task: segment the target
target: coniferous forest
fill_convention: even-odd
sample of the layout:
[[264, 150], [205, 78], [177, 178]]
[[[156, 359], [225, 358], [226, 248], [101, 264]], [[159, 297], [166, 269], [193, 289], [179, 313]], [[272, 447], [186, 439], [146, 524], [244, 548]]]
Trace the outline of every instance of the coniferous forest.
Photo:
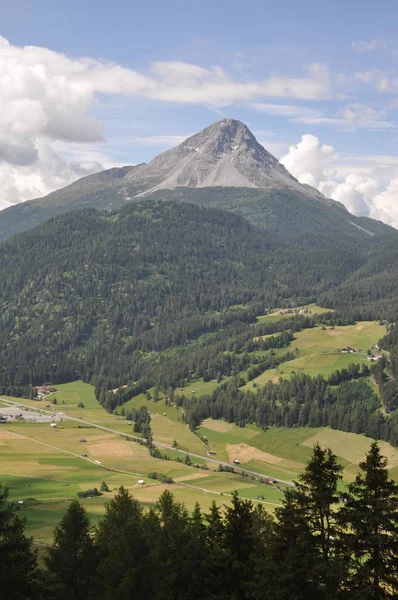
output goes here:
[[154, 507], [145, 510], [123, 487], [107, 504], [105, 514], [97, 526], [92, 527], [83, 506], [73, 499], [55, 530], [52, 545], [45, 550], [40, 566], [31, 541], [25, 534], [23, 521], [8, 500], [8, 490], [0, 488], [0, 598], [4, 600], [25, 599], [88, 600], [92, 599], [199, 600], [336, 600], [340, 599], [379, 600], [398, 598], [398, 486], [388, 475], [386, 460], [375, 441], [360, 466], [358, 476], [344, 491], [340, 491], [342, 469], [332, 452], [316, 445], [307, 467], [294, 486], [286, 488], [281, 506], [271, 516], [260, 502], [255, 504], [234, 494], [229, 504], [220, 506], [213, 503], [208, 513], [203, 513], [198, 503], [190, 515], [169, 490], [164, 491]]
[[[319, 233], [312, 242], [286, 235], [281, 236], [253, 225], [238, 215], [183, 203], [151, 200], [127, 205], [118, 211], [82, 210], [57, 217], [0, 244], [0, 311], [0, 354], [2, 362], [0, 386], [17, 388], [49, 382], [58, 383], [80, 378], [89, 383], [100, 384], [110, 389], [136, 380], [142, 385], [176, 385], [188, 376], [186, 367], [203, 370], [199, 363], [206, 352], [215, 357], [223, 343], [234, 349], [233, 339], [245, 334], [247, 344], [257, 317], [274, 307], [295, 306], [316, 300], [340, 312], [340, 323], [367, 318], [395, 321], [398, 291], [392, 248], [396, 238], [362, 240], [354, 233], [344, 244]], [[243, 356], [219, 366], [220, 372], [236, 369], [232, 363]], [[238, 338], [236, 347], [242, 356], [242, 343]], [[214, 359], [209, 371], [219, 368]], [[165, 372], [173, 373], [172, 381], [168, 381]]]

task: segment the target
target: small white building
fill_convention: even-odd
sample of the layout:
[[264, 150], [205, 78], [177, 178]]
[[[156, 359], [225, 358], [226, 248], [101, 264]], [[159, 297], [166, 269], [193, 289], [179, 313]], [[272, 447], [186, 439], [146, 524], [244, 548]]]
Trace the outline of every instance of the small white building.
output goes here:
[[142, 479], [139, 479], [138, 482], [138, 484], [142, 485], [143, 484], [146, 482]]

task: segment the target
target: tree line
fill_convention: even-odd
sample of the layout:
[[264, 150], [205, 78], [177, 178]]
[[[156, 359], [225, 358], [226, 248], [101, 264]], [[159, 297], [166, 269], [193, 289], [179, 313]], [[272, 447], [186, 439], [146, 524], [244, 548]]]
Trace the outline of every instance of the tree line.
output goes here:
[[270, 382], [253, 390], [242, 390], [236, 380], [231, 380], [220, 385], [210, 394], [196, 398], [183, 395], [176, 395], [173, 400], [176, 405], [183, 408], [186, 421], [194, 432], [205, 418], [222, 419], [242, 427], [252, 422], [265, 431], [269, 426], [288, 427], [326, 427], [365, 435], [372, 438], [385, 440], [396, 446], [398, 445], [398, 414], [394, 410], [390, 415], [382, 411], [379, 396], [366, 379], [370, 368], [365, 364], [359, 372], [356, 366], [331, 374], [329, 380], [320, 375], [314, 377], [304, 374], [294, 374], [289, 380], [281, 378], [278, 383]]
[[121, 599], [170, 600], [292, 600], [356, 600], [384, 600], [396, 598], [398, 593], [398, 486], [388, 475], [387, 462], [374, 441], [354, 481], [341, 491], [342, 468], [333, 453], [316, 445], [306, 468], [294, 486], [285, 490], [283, 499], [272, 517], [261, 505], [233, 494], [230, 504], [220, 507], [214, 501], [206, 514], [197, 503], [191, 513], [166, 489], [153, 507], [145, 509], [123, 488], [106, 504], [104, 517], [93, 527], [84, 508], [77, 500], [73, 500], [54, 532], [53, 544], [44, 551], [44, 558], [39, 568], [37, 554], [25, 532], [25, 523], [8, 500], [8, 491], [0, 487], [0, 600], [32, 599], [59, 600]]

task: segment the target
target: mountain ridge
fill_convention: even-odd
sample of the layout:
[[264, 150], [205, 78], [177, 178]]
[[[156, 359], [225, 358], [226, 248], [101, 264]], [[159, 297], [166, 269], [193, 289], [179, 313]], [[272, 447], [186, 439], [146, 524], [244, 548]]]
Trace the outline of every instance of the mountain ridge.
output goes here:
[[[313, 187], [301, 184], [257, 140], [245, 124], [233, 119], [222, 119], [187, 139], [177, 146], [154, 157], [150, 162], [109, 169], [83, 178], [42, 198], [34, 199], [8, 208], [0, 212], [0, 241], [37, 225], [51, 217], [78, 209], [91, 208], [114, 210], [123, 206], [130, 201], [139, 202], [146, 198], [176, 199], [233, 211], [268, 229], [271, 222], [275, 233], [283, 236], [289, 234], [292, 223], [298, 235], [312, 235], [314, 229], [322, 230], [325, 235], [335, 236], [340, 226], [351, 237], [350, 229], [362, 231], [362, 237], [391, 231], [390, 227], [379, 222], [354, 216], [340, 203], [326, 197]], [[334, 224], [332, 233], [328, 228], [328, 221]]]

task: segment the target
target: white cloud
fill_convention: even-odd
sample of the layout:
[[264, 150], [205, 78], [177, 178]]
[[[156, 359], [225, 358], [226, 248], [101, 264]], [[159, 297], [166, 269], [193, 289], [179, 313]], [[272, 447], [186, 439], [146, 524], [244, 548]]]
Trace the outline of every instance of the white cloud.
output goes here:
[[328, 145], [321, 145], [318, 138], [310, 134], [302, 135], [301, 141], [296, 145], [290, 147], [288, 152], [281, 160], [282, 163], [288, 170], [292, 174], [302, 183], [306, 183], [315, 187], [319, 186], [319, 182], [334, 175], [330, 170], [330, 165], [334, 155], [333, 147]]
[[398, 92], [398, 76], [394, 73], [387, 73], [379, 69], [372, 69], [365, 71], [356, 72], [351, 76], [352, 81], [367, 85], [372, 85], [377, 92], [381, 94], [394, 94]]
[[[349, 211], [358, 216], [367, 216], [381, 220], [398, 228], [398, 157], [387, 156], [383, 157], [362, 156], [356, 157], [340, 157], [331, 145], [322, 144], [318, 138], [310, 134], [302, 135], [301, 141], [296, 145], [291, 146], [288, 152], [281, 160], [282, 164], [302, 183], [307, 183], [319, 189], [324, 195], [344, 204]], [[395, 173], [395, 177], [386, 186], [381, 180], [374, 177], [376, 173], [381, 174], [380, 166], [389, 167], [389, 174]], [[344, 165], [344, 162], [349, 161], [367, 163], [364, 169], [355, 165]], [[384, 191], [380, 190], [385, 187]]]
[[387, 222], [395, 227], [398, 227], [398, 178], [394, 178], [390, 183], [385, 190], [374, 197], [370, 216]]

